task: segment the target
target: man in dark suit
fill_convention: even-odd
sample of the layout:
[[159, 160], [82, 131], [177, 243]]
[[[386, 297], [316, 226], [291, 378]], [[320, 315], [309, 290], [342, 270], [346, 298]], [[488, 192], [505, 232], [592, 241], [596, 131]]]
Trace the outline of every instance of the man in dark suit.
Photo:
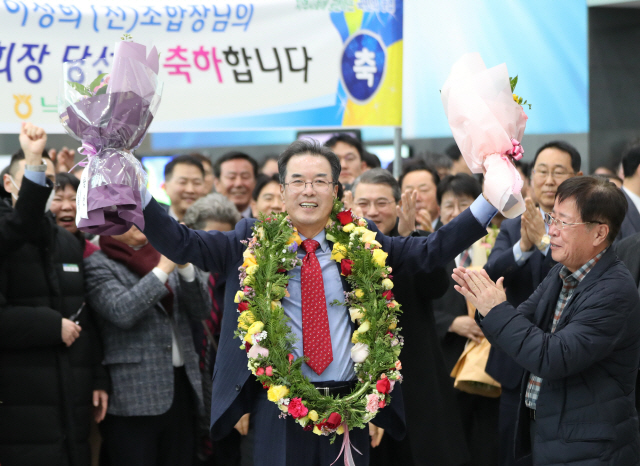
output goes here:
[[[457, 410], [452, 384], [436, 336], [436, 325], [432, 308], [432, 300], [443, 295], [449, 283], [449, 277], [442, 267], [431, 273], [411, 273], [401, 270], [394, 274], [394, 285], [393, 292], [397, 301], [402, 305], [403, 313], [399, 322], [405, 342], [402, 355], [403, 374], [404, 380], [402, 385], [407, 431], [406, 437], [399, 442], [385, 434], [371, 459], [371, 466], [413, 466], [437, 464], [441, 466], [455, 466], [463, 464], [469, 459], [460, 418], [456, 417]], [[415, 193], [406, 192], [401, 199], [400, 186], [389, 171], [378, 168], [363, 173], [352, 185], [355, 210], [374, 223], [381, 233], [390, 237], [407, 236], [427, 236], [427, 232], [415, 229]], [[372, 437], [372, 447], [378, 445], [375, 433]], [[471, 202], [482, 192], [479, 185], [478, 190]], [[369, 426], [372, 433], [377, 431], [376, 426]], [[425, 389], [433, 395], [425, 397]]]
[[[212, 435], [217, 438], [228, 433], [245, 412], [251, 412], [251, 421], [255, 429], [254, 448], [254, 465], [328, 466], [340, 453], [340, 442], [328, 443], [330, 438], [303, 431], [290, 416], [284, 421], [277, 421], [279, 408], [267, 399], [265, 390], [258, 389], [247, 368], [246, 353], [239, 348], [233, 334], [237, 327], [234, 297], [239, 288], [238, 268], [243, 262], [244, 240], [251, 236], [253, 221], [243, 219], [229, 233], [193, 231], [172, 220], [149, 195], [144, 212], [146, 225], [145, 233], [155, 248], [177, 263], [192, 263], [202, 269], [227, 274], [226, 295], [219, 349], [213, 376], [211, 425]], [[344, 300], [345, 285], [340, 278], [338, 266], [330, 260], [331, 246], [325, 236], [325, 227], [331, 213], [338, 188], [336, 184], [340, 174], [340, 161], [329, 149], [311, 141], [299, 140], [290, 145], [280, 157], [279, 164], [282, 197], [288, 214], [301, 237], [312, 247], [319, 245], [315, 254], [321, 269], [328, 321], [333, 360], [326, 368], [315, 370], [303, 362], [302, 372], [310, 381], [330, 394], [343, 393], [351, 384], [354, 374], [349, 337], [352, 329], [348, 313], [343, 306], [331, 305], [333, 299]], [[397, 273], [403, 271], [407, 273], [430, 272], [448, 262], [463, 249], [485, 234], [485, 229], [496, 210], [480, 195], [469, 210], [439, 232], [427, 237], [390, 238], [381, 234], [372, 222], [368, 225], [388, 255], [387, 263]], [[288, 272], [290, 279], [288, 287], [290, 297], [283, 300], [284, 313], [292, 320], [292, 328], [301, 329], [302, 286], [299, 266]], [[402, 411], [401, 391], [394, 392], [395, 400], [383, 426], [385, 410], [373, 421], [399, 438], [404, 434], [404, 415]], [[357, 430], [350, 433], [350, 440], [364, 455], [355, 455], [356, 465], [367, 465], [369, 460], [368, 432]], [[304, 357], [299, 344], [294, 351], [294, 358]], [[306, 257], [302, 246], [298, 251], [298, 258]]]
[[[527, 210], [520, 218], [503, 220], [500, 231], [485, 268], [492, 281], [504, 276], [507, 298], [512, 306], [518, 306], [528, 298], [543, 280], [555, 263], [550, 253], [549, 244], [548, 227], [544, 224], [543, 215], [553, 209], [555, 195], [559, 185], [570, 177], [582, 175], [580, 155], [574, 147], [562, 140], [544, 144], [537, 152], [532, 165], [531, 184], [533, 197], [538, 203], [537, 208], [529, 197], [526, 201]], [[513, 444], [515, 420], [519, 395], [519, 384], [524, 370], [497, 348], [492, 347], [485, 371], [502, 385], [502, 393], [500, 403], [500, 465], [505, 466], [514, 465], [513, 452]]]
[[628, 203], [628, 209], [617, 239], [621, 240], [634, 234], [640, 232], [640, 157], [640, 145], [636, 144], [631, 146], [625, 150], [622, 159], [622, 165], [624, 173], [624, 179], [622, 189]]
[[[474, 250], [471, 246], [447, 265], [447, 289], [444, 295], [433, 302], [438, 340], [444, 353], [446, 365], [446, 381], [448, 389], [452, 389], [454, 380], [450, 376], [452, 370], [462, 353], [469, 339], [479, 343], [483, 337], [481, 329], [470, 316], [465, 298], [454, 290], [451, 275], [454, 268], [460, 265], [483, 264], [486, 259], [486, 249]], [[464, 464], [476, 466], [496, 466], [498, 459], [498, 416], [499, 400], [476, 394], [471, 394], [453, 388], [457, 402], [457, 412], [459, 412], [465, 438], [458, 448], [466, 446], [470, 453], [470, 461]], [[440, 219], [445, 226], [452, 221], [469, 207], [473, 201], [481, 192], [481, 185], [476, 179], [469, 175], [462, 173], [445, 177], [438, 186], [437, 197], [440, 208]], [[480, 253], [485, 257], [473, 257], [475, 251]]]
[[495, 283], [485, 274], [460, 268], [455, 270], [456, 288], [477, 308], [476, 319], [489, 341], [503, 350], [525, 369], [521, 385], [515, 451], [517, 459], [531, 454], [534, 465], [596, 465], [637, 466], [640, 458], [640, 438], [634, 391], [640, 355], [640, 300], [632, 278], [611, 247], [626, 213], [626, 199], [614, 184], [596, 177], [576, 177], [563, 182], [559, 187], [553, 211], [544, 218], [550, 229], [552, 257], [558, 262], [530, 298], [516, 309], [506, 301], [502, 277]]

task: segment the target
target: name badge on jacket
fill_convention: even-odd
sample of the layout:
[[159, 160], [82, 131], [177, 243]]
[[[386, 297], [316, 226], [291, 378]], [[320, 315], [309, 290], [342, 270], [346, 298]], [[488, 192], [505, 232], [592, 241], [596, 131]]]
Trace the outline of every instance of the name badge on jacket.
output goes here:
[[80, 271], [78, 264], [63, 264], [63, 271], [66, 272], [76, 272], [76, 273]]

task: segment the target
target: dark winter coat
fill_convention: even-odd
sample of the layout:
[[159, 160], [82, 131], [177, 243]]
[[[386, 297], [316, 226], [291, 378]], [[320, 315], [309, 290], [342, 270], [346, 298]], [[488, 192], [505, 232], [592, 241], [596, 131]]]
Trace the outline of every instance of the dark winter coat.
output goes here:
[[640, 355], [640, 302], [637, 290], [629, 272], [611, 247], [580, 283], [567, 303], [554, 333], [549, 331], [562, 283], [559, 274], [562, 264], [556, 265], [529, 299], [516, 309], [506, 301], [495, 307], [482, 320], [476, 315], [485, 335], [493, 345], [497, 345], [526, 370], [521, 382], [521, 405], [516, 432], [516, 459], [530, 452], [529, 415], [523, 401], [530, 372], [543, 378], [536, 410], [536, 436], [533, 447], [535, 466], [560, 465], [585, 466], [598, 465], [637, 466], [640, 462], [640, 440], [635, 402], [635, 384]]
[[85, 308], [77, 320], [82, 328], [80, 336], [68, 349], [61, 340], [62, 317], [69, 317], [78, 311], [84, 302], [83, 253], [81, 245], [73, 235], [56, 225], [52, 218], [44, 215], [44, 208], [52, 186], [41, 186], [24, 178], [15, 208], [4, 202], [0, 205], [0, 462], [3, 466], [60, 465], [90, 465], [90, 454], [88, 440], [92, 408], [92, 390], [108, 389], [108, 378], [100, 363], [100, 352], [89, 311]]

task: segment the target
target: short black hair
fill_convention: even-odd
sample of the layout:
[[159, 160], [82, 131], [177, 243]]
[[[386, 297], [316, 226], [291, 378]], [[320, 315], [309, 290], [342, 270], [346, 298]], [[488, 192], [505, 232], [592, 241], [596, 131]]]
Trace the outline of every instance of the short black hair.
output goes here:
[[574, 173], [579, 173], [581, 166], [581, 158], [580, 154], [576, 148], [572, 145], [565, 141], [556, 140], [558, 141], [552, 141], [545, 144], [538, 149], [532, 162], [531, 167], [533, 168], [540, 153], [544, 150], [549, 148], [553, 148], [557, 149], [566, 153], [570, 156], [571, 160], [571, 165]]
[[345, 133], [339, 133], [326, 141], [324, 145], [329, 148], [333, 149], [338, 142], [342, 142], [349, 145], [355, 147], [360, 157], [361, 161], [364, 160], [364, 149], [361, 141], [356, 138]]
[[278, 161], [279, 177], [281, 185], [285, 183], [287, 165], [289, 161], [293, 156], [306, 154], [314, 156], [320, 156], [326, 158], [330, 165], [332, 174], [332, 180], [335, 184], [338, 180], [341, 170], [341, 165], [339, 159], [328, 146], [322, 145], [316, 141], [311, 139], [301, 139], [292, 142], [279, 157]]
[[166, 164], [164, 170], [164, 174], [165, 182], [170, 180], [174, 169], [176, 165], [181, 164], [190, 165], [194, 166], [198, 168], [202, 174], [204, 179], [205, 173], [204, 168], [200, 160], [192, 155], [179, 155], [174, 157], [170, 162]]
[[261, 192], [269, 183], [274, 182], [280, 184], [279, 174], [275, 174], [271, 176], [263, 175], [265, 174], [260, 174], [256, 180], [256, 185], [253, 191], [252, 196], [255, 201], [257, 201], [259, 196]]
[[428, 151], [423, 155], [423, 157], [427, 165], [436, 169], [440, 169], [442, 168], [447, 170], [451, 169], [452, 165], [452, 160], [447, 156], [440, 153]]
[[191, 153], [189, 155], [195, 158], [200, 161], [204, 169], [204, 164], [209, 164], [209, 166], [213, 167], [213, 164], [210, 158], [202, 154], [198, 153]]
[[221, 157], [216, 160], [213, 166], [214, 176], [219, 179], [221, 175], [221, 165], [226, 162], [233, 160], [246, 160], [251, 164], [253, 171], [254, 178], [256, 178], [258, 174], [258, 166], [257, 162], [254, 158], [247, 154], [242, 152], [236, 151], [232, 151], [222, 155]]
[[450, 145], [445, 149], [445, 155], [447, 155], [452, 161], [453, 162], [458, 161], [462, 155], [460, 150], [456, 143], [454, 143]]
[[378, 185], [388, 185], [392, 190], [393, 196], [396, 203], [400, 202], [401, 194], [400, 186], [398, 182], [389, 171], [381, 168], [373, 168], [375, 169], [368, 170], [354, 180], [351, 189], [355, 196], [356, 186], [360, 183]]
[[381, 162], [378, 156], [375, 154], [368, 152], [365, 150], [362, 155], [362, 160], [364, 161], [368, 168], [372, 169], [375, 168], [380, 168], [381, 166]]
[[640, 144], [635, 144], [626, 148], [623, 154], [621, 164], [622, 162], [623, 172], [625, 177], [630, 177], [634, 176], [640, 163]]
[[438, 206], [439, 206], [445, 193], [451, 192], [456, 196], [468, 196], [474, 199], [478, 197], [482, 192], [482, 187], [477, 179], [470, 175], [463, 173], [459, 173], [459, 174], [446, 176], [438, 185], [436, 194]]
[[556, 195], [557, 202], [561, 203], [568, 199], [574, 199], [582, 221], [607, 224], [609, 228], [607, 239], [609, 244], [613, 243], [620, 229], [628, 208], [628, 203], [621, 189], [606, 179], [593, 176], [581, 176], [567, 179], [559, 186]]
[[80, 181], [75, 175], [65, 172], [60, 172], [56, 174], [55, 188], [54, 186], [55, 191], [61, 190], [65, 190], [66, 186], [70, 186], [77, 192], [79, 187]]
[[440, 178], [438, 174], [436, 169], [429, 165], [422, 159], [417, 159], [406, 162], [404, 166], [402, 173], [398, 181], [401, 189], [403, 185], [403, 181], [406, 175], [412, 172], [424, 170], [429, 172], [432, 176], [434, 184], [437, 188], [440, 182]]

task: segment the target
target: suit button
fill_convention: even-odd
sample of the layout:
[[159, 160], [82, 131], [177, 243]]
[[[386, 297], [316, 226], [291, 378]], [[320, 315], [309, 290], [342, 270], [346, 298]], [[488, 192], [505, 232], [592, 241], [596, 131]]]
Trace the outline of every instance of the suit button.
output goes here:
[[170, 346], [169, 344], [167, 347], [166, 345], [166, 350], [170, 351], [172, 348], [171, 344]]
[[236, 391], [240, 391], [242, 387], [240, 386], [242, 385], [236, 385], [235, 387]]

